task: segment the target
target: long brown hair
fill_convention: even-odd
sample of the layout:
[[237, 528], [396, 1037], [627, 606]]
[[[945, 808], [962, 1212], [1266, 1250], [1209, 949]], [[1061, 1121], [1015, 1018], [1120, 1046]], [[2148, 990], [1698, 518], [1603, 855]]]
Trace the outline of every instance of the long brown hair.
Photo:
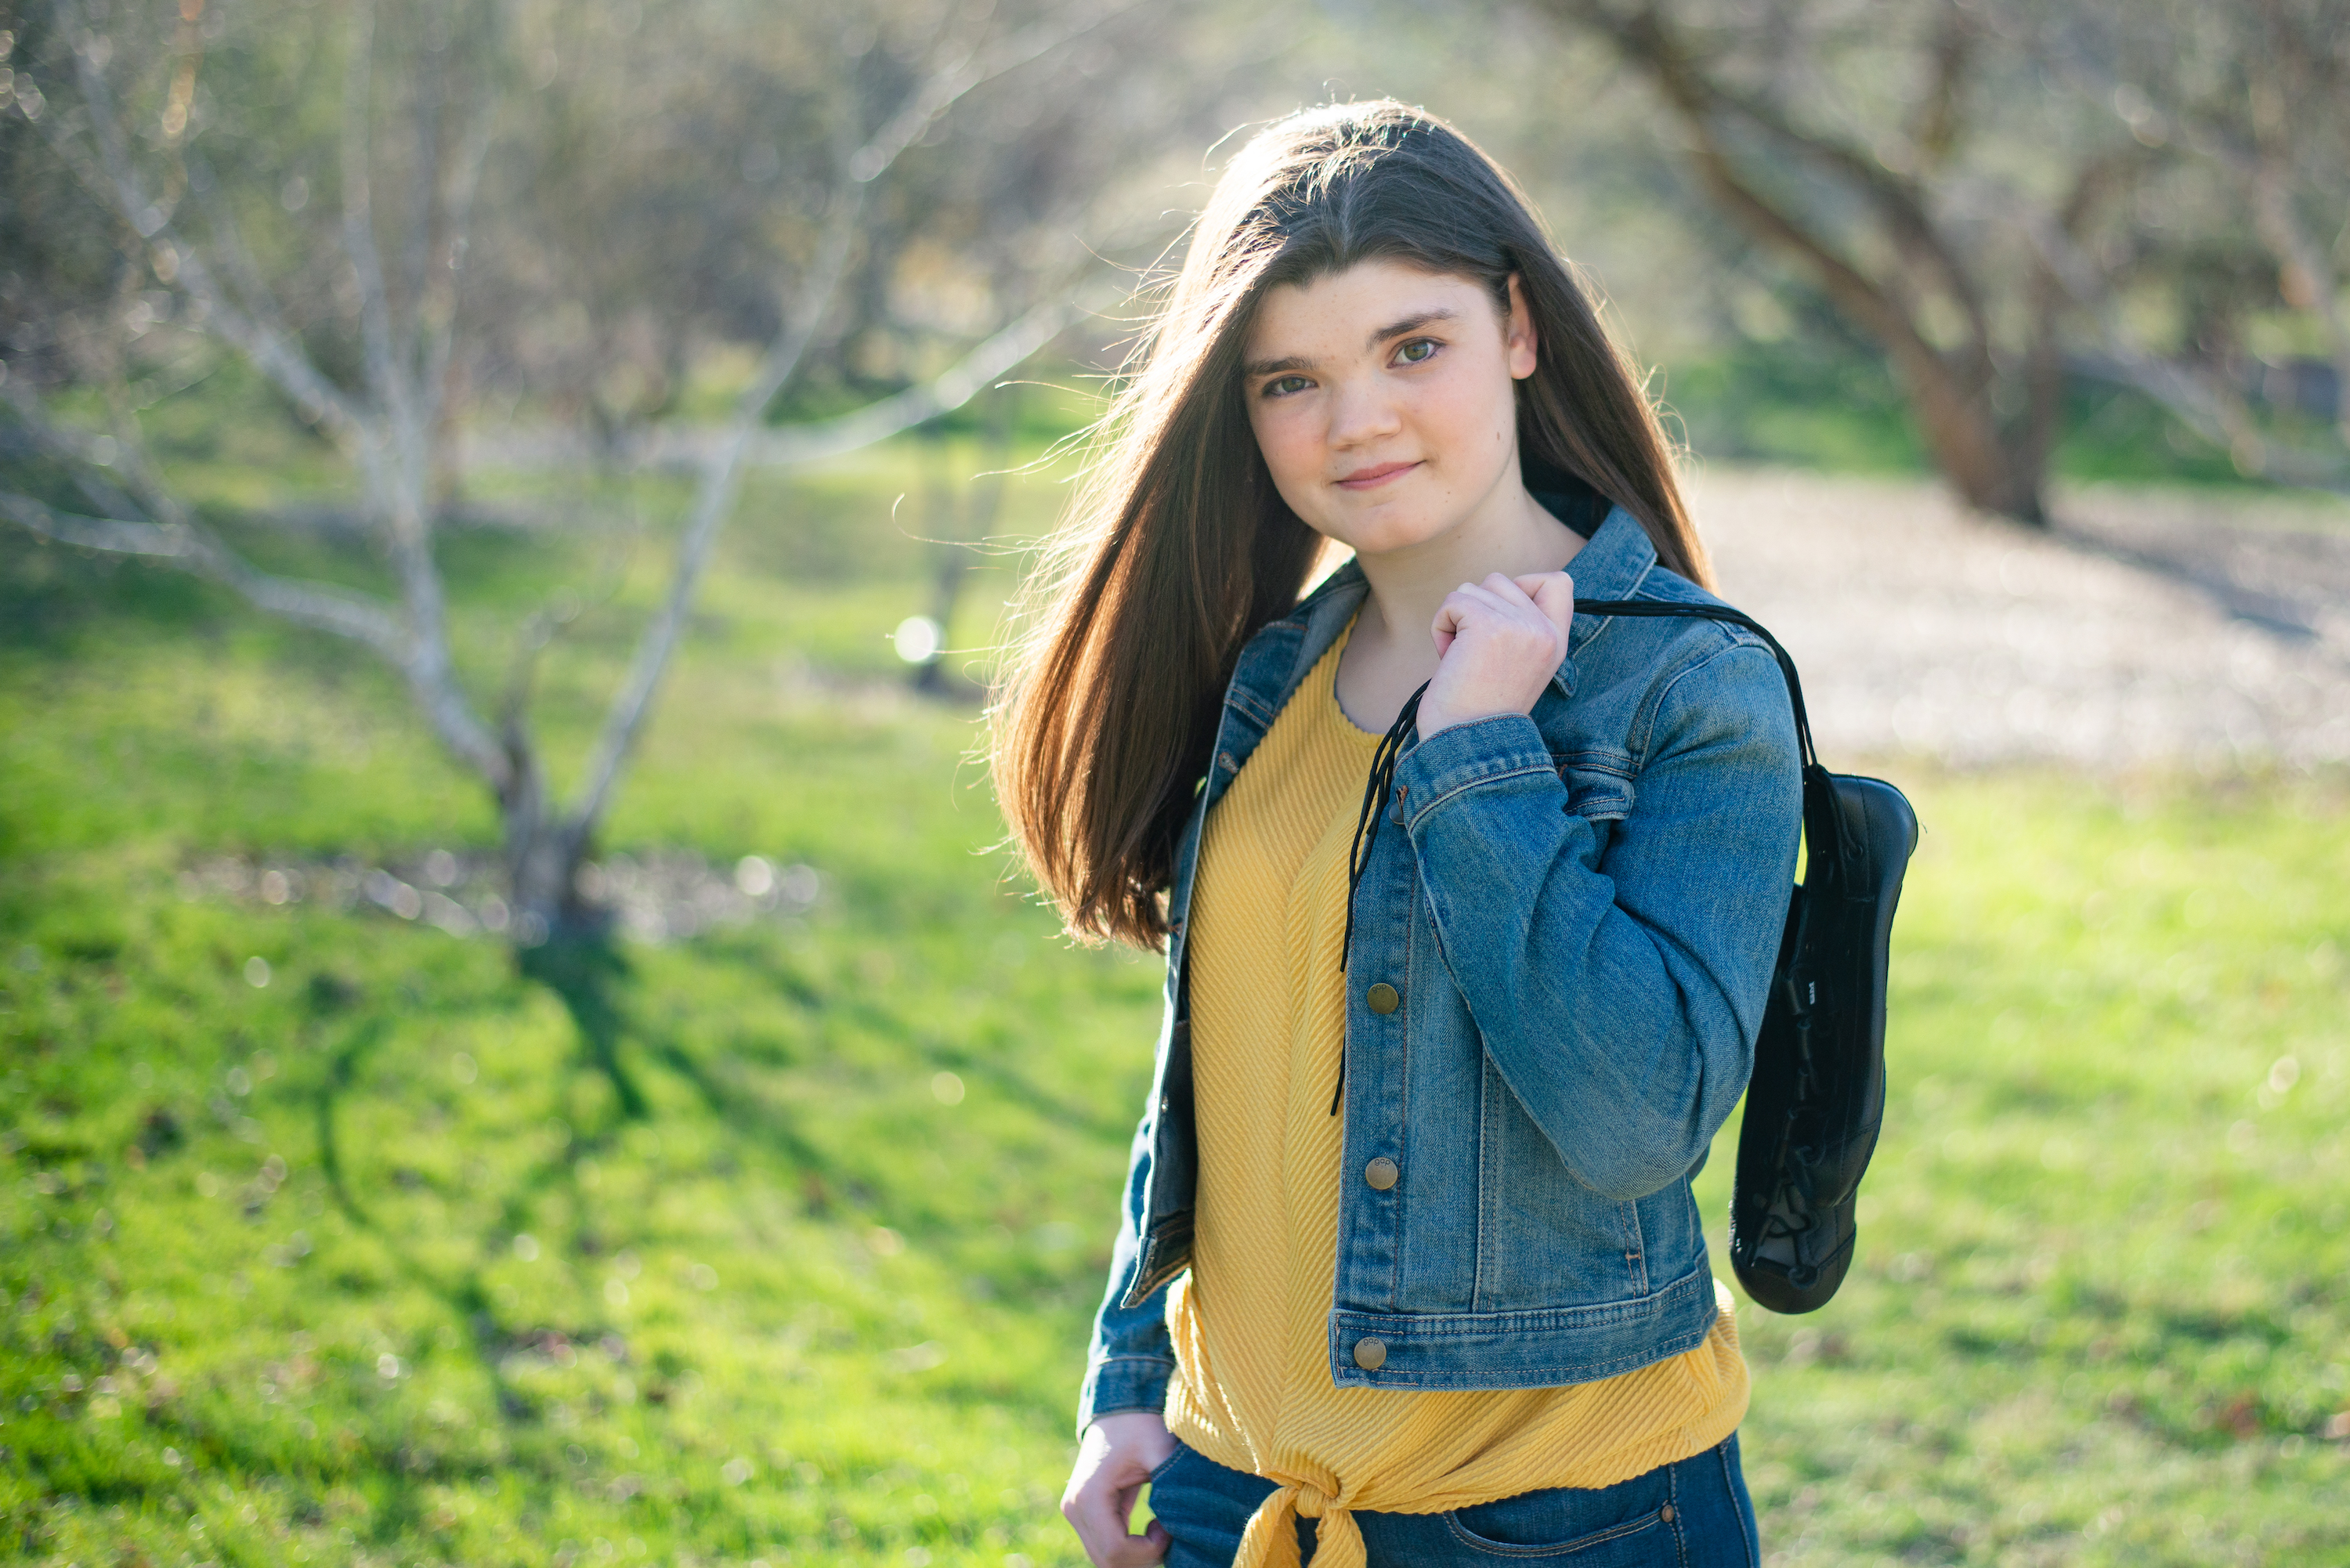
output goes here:
[[1241, 394], [1241, 359], [1256, 302], [1275, 285], [1303, 284], [1376, 257], [1482, 282], [1506, 314], [1510, 276], [1520, 276], [1538, 341], [1539, 367], [1517, 391], [1521, 464], [1529, 477], [1563, 471], [1638, 518], [1666, 566], [1710, 586], [1711, 566], [1679, 498], [1669, 445], [1634, 373], [1510, 176], [1457, 130], [1419, 110], [1385, 100], [1304, 110], [1255, 135], [1219, 180], [1161, 312], [1136, 348], [1126, 379], [1099, 427], [1087, 479], [1024, 597], [1024, 631], [992, 718], [993, 781], [1014, 837], [1075, 935], [1157, 947], [1165, 935], [1164, 893], [1196, 780], [1206, 771], [1225, 686], [1245, 640], [1294, 607], [1325, 542], [1283, 503], [1260, 454]]

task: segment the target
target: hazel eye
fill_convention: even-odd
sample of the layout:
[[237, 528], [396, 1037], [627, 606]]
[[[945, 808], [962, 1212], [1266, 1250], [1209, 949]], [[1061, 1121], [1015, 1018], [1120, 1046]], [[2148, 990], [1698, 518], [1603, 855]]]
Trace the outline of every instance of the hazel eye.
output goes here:
[[1288, 396], [1309, 388], [1312, 383], [1305, 377], [1294, 375], [1276, 377], [1263, 388], [1261, 395], [1266, 398], [1276, 398]]
[[1419, 338], [1407, 341], [1399, 348], [1396, 357], [1402, 362], [1414, 364], [1425, 362], [1438, 351], [1439, 346], [1435, 339]]

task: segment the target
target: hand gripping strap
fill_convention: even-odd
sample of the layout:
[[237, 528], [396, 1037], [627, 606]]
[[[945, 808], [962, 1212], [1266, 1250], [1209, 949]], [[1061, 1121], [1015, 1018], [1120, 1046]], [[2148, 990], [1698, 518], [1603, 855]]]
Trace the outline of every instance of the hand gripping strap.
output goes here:
[[[1786, 685], [1795, 723], [1805, 784], [1805, 831], [1818, 856], [1821, 846], [1833, 845], [1836, 871], [1852, 863], [1855, 849], [1847, 843], [1812, 740], [1798, 673], [1791, 657], [1769, 630], [1742, 612], [1725, 607], [1648, 600], [1575, 600], [1575, 613], [1590, 615], [1711, 619], [1740, 625], [1762, 639], [1776, 659]], [[1338, 961], [1343, 973], [1348, 961], [1354, 921], [1354, 898], [1384, 815], [1398, 762], [1429, 684], [1424, 682], [1406, 701], [1375, 752], [1350, 851], [1348, 899], [1345, 931]], [[1344, 1055], [1329, 1113], [1336, 1116], [1345, 1092]]]
[[[1825, 799], [1825, 791], [1812, 786], [1819, 767], [1796, 668], [1790, 655], [1765, 628], [1742, 612], [1724, 607], [1645, 600], [1575, 600], [1575, 613], [1590, 615], [1713, 619], [1740, 625], [1760, 638], [1773, 652], [1784, 679], [1795, 723], [1806, 786], [1806, 830], [1814, 846], [1835, 845], [1839, 867], [1851, 857], [1841, 831], [1829, 831], [1835, 820], [1831, 811], [1812, 809], [1815, 799]], [[1410, 694], [1379, 742], [1367, 779], [1349, 857], [1349, 895], [1345, 934], [1338, 961], [1343, 972], [1347, 961], [1354, 922], [1354, 894], [1368, 861], [1400, 754], [1429, 685], [1424, 682]], [[1330, 1114], [1336, 1115], [1339, 1101], [1335, 1093]]]

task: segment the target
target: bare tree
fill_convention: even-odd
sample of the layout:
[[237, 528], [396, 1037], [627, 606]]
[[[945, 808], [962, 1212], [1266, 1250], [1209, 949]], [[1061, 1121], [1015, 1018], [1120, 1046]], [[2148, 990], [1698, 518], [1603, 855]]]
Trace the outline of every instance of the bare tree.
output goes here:
[[[2276, 270], [2273, 300], [2306, 321], [2306, 345], [2333, 364], [2335, 439], [2350, 447], [2350, 305], [2345, 305], [2342, 259], [2350, 245], [2350, 30], [2339, 5], [2328, 0], [2252, 0], [2227, 6], [2182, 5], [2157, 2], [2119, 18], [2075, 17], [2054, 31], [2044, 51], [2085, 96], [2108, 107], [2143, 143], [2178, 146], [2230, 190]], [[2336, 473], [2332, 457], [2277, 450], [2240, 416], [2233, 438], [2249, 445], [2250, 466], [2282, 466], [2287, 477]]]
[[[55, 34], [72, 42], [73, 114], [54, 104], [44, 123], [53, 146], [124, 225], [133, 263], [175, 290], [202, 330], [252, 364], [352, 460], [369, 523], [389, 551], [396, 598], [274, 576], [251, 565], [174, 493], [145, 454], [135, 415], [117, 389], [110, 434], [55, 422], [21, 378], [4, 388], [19, 422], [45, 454], [70, 472], [90, 509], [68, 511], [22, 490], [0, 493], [0, 514], [42, 536], [95, 551], [143, 557], [223, 583], [261, 610], [364, 644], [400, 673], [439, 743], [497, 797], [519, 941], [596, 928], [601, 917], [577, 894], [575, 877], [650, 714], [750, 457], [814, 457], [873, 443], [958, 405], [1049, 342], [1075, 313], [1065, 287], [993, 332], [942, 375], [844, 416], [774, 431], [764, 422], [824, 327], [860, 248], [874, 195], [895, 163], [972, 92], [1083, 34], [1102, 13], [1048, 14], [1026, 27], [991, 23], [988, 5], [950, 14], [911, 81], [878, 109], [834, 81], [828, 180], [812, 246], [779, 286], [775, 332], [723, 425], [693, 448], [694, 489], [664, 595], [610, 703], [577, 792], [564, 801], [551, 784], [520, 681], [493, 722], [462, 683], [451, 649], [444, 585], [434, 556], [434, 481], [458, 327], [457, 295], [474, 227], [475, 196], [498, 124], [500, 40], [465, 34], [485, 13], [447, 3], [411, 16], [422, 44], [391, 93], [380, 91], [377, 12], [371, 0], [350, 5], [341, 98], [339, 259], [359, 298], [359, 372], [350, 386], [330, 375], [283, 314], [250, 255], [229, 202], [207, 203], [201, 243], [180, 214], [192, 183], [183, 143], [197, 80], [195, 48], [185, 26], [175, 39], [153, 154], [136, 153], [99, 46], [72, 0], [58, 0]], [[403, 174], [409, 189], [396, 223], [375, 199], [387, 170]], [[401, 132], [391, 147], [378, 135], [387, 123]]]
[[[2129, 306], [2161, 276], [2213, 277], [2211, 247], [2227, 244], [2226, 193], [2204, 186], [2185, 223], [2146, 223], [2148, 208], [2180, 197], [2186, 155], [2125, 114], [2147, 100], [2121, 68], [2120, 34], [2142, 24], [2117, 12], [2084, 22], [2082, 6], [2037, 7], [2025, 0], [1920, 0], [1858, 7], [1819, 0], [1535, 0], [1544, 13], [1602, 38], [1645, 78], [1675, 119], [1705, 197], [1753, 244], [1799, 267], [1842, 316], [1884, 348], [1937, 468], [1968, 504], [2035, 524], [2046, 521], [2045, 486], [2069, 370], [2087, 369], [2140, 388], [2235, 454], [2247, 470], [2301, 479], [2342, 472], [2337, 452], [2299, 462], [2260, 439], [2257, 419], [2229, 368], [2188, 343], [2151, 341], [2131, 326]], [[2248, 140], [2242, 158], [2285, 191], [2291, 175]], [[2288, 244], [2290, 199], [2263, 197], [2269, 230]], [[2100, 94], [2049, 89], [2067, 75], [2103, 82]]]

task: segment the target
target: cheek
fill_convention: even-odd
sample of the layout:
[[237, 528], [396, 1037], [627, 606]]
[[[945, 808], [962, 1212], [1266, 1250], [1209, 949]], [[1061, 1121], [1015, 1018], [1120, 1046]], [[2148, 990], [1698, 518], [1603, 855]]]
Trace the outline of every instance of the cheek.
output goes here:
[[1411, 418], [1425, 436], [1459, 458], [1475, 464], [1488, 460], [1498, 447], [1504, 447], [1515, 426], [1514, 382], [1481, 366], [1461, 366], [1460, 372], [1428, 385], [1425, 396], [1416, 401]]
[[1257, 401], [1250, 406], [1250, 421], [1264, 461], [1276, 484], [1286, 493], [1294, 476], [1310, 477], [1318, 472], [1322, 453], [1317, 425], [1311, 421], [1304, 408]]

